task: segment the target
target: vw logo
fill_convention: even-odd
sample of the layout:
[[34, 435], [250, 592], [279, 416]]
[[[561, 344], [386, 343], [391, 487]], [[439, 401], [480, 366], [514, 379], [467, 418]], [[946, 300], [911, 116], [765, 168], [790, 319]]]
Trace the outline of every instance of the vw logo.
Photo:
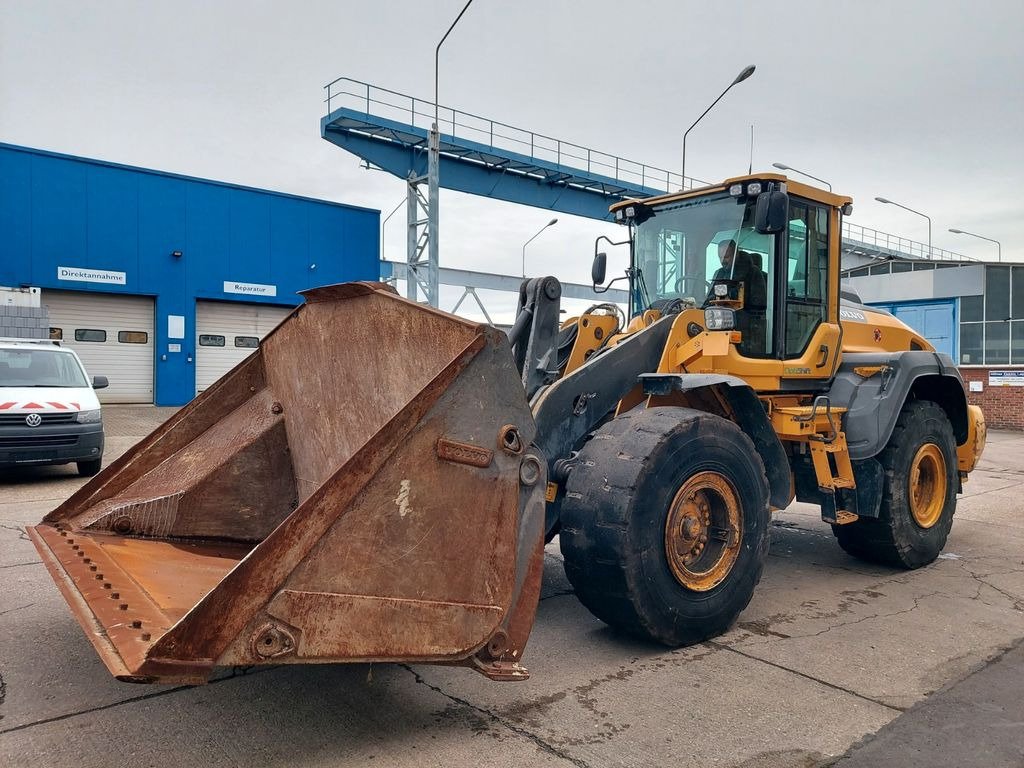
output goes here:
[[36, 427], [40, 425], [42, 421], [42, 419], [40, 415], [36, 413], [29, 413], [25, 418], [25, 422], [27, 426], [32, 427]]

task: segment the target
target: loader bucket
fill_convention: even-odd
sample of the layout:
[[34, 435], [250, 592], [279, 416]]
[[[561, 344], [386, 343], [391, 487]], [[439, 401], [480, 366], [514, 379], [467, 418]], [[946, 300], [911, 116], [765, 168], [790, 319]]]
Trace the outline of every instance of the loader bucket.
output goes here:
[[256, 352], [93, 479], [28, 532], [80, 624], [113, 676], [134, 682], [201, 683], [219, 666], [292, 663], [375, 661], [434, 662], [469, 666], [495, 679], [516, 680], [528, 675], [520, 662], [536, 609], [541, 580], [546, 462], [534, 447], [535, 425], [504, 333], [402, 299], [380, 284], [352, 283], [307, 290], [304, 304], [264, 339]]

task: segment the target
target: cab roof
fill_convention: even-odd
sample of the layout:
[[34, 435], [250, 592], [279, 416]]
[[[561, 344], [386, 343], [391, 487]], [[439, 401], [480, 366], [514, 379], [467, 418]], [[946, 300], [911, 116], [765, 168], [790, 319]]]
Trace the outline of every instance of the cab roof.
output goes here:
[[798, 196], [833, 207], [840, 207], [853, 201], [851, 197], [835, 194], [801, 182], [790, 180], [786, 175], [775, 173], [758, 173], [728, 178], [721, 183], [684, 191], [673, 192], [647, 198], [636, 198], [621, 201], [610, 206], [609, 210], [613, 212], [632, 203], [639, 202], [653, 206], [724, 191], [732, 184], [753, 181], [780, 181], [786, 183], [788, 191]]

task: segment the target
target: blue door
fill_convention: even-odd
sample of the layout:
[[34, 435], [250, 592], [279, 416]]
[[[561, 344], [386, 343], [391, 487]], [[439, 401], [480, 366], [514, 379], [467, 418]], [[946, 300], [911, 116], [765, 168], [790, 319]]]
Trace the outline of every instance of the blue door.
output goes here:
[[938, 352], [944, 353], [955, 359], [955, 315], [955, 303], [951, 301], [925, 304], [919, 303], [904, 303], [877, 305], [890, 311], [899, 319], [929, 341]]

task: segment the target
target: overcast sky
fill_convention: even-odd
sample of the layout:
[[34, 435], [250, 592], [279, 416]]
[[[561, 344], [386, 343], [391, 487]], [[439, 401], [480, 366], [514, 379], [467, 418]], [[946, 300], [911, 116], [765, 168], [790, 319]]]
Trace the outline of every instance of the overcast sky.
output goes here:
[[[1024, 261], [1021, 191], [1024, 166], [1024, 4], [1020, 0], [808, 2], [476, 0], [441, 51], [441, 103], [655, 166], [678, 169], [681, 133], [747, 63], [757, 65], [755, 76], [734, 88], [689, 136], [687, 174], [712, 181], [747, 171], [750, 124], [755, 124], [754, 169], [782, 162], [827, 179], [855, 200], [854, 222], [925, 241], [926, 220], [873, 199], [882, 195], [933, 216], [933, 245], [980, 258], [995, 257], [995, 245], [946, 231], [952, 226], [1002, 240], [1004, 260]], [[0, 141], [379, 208], [386, 215], [404, 196], [404, 182], [385, 173], [362, 170], [357, 159], [319, 137], [324, 84], [343, 75], [428, 99], [433, 92], [433, 49], [464, 0], [347, 2], [117, 2], [0, 0]], [[522, 243], [552, 216], [547, 211], [442, 192], [441, 265], [519, 274]], [[567, 280], [587, 281], [594, 236], [618, 229], [595, 221], [559, 215], [560, 222], [529, 246], [527, 272], [547, 271]], [[384, 257], [404, 260], [404, 215], [400, 210], [385, 229]]]

